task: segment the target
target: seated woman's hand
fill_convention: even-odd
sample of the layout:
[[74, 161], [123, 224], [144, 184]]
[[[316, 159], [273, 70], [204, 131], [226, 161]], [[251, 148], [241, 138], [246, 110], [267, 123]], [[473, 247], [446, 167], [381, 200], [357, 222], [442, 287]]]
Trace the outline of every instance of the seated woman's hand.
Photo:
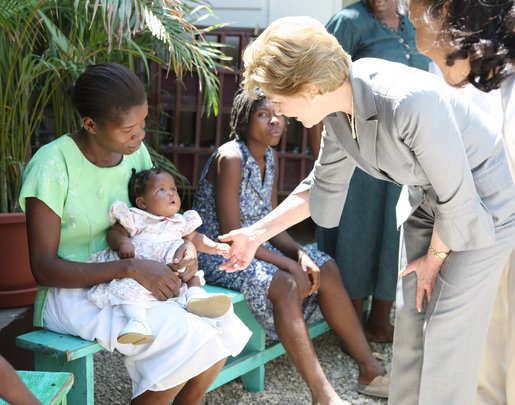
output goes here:
[[256, 251], [260, 244], [249, 229], [250, 228], [239, 228], [217, 238], [223, 242], [231, 242], [231, 247], [232, 257], [226, 262], [219, 266], [219, 269], [228, 272], [246, 269], [254, 257]]
[[299, 253], [299, 263], [302, 269], [308, 276], [311, 282], [311, 287], [308, 295], [312, 295], [316, 291], [318, 290], [320, 283], [320, 271], [319, 267], [315, 264], [309, 255], [303, 252]]
[[173, 263], [167, 264], [173, 271], [177, 272], [178, 270], [185, 269], [184, 271], [177, 274], [183, 282], [187, 282], [194, 276], [198, 269], [197, 251], [193, 243], [188, 240], [184, 240], [184, 243], [180, 246], [175, 253]]
[[286, 270], [288, 272], [295, 277], [298, 287], [299, 291], [300, 299], [303, 299], [307, 297], [311, 294], [312, 284], [307, 272], [305, 272], [301, 265], [292, 260], [291, 259], [291, 263]]
[[149, 290], [154, 296], [160, 300], [166, 300], [175, 297], [179, 295], [181, 282], [176, 273], [166, 265], [158, 262], [150, 260], [130, 259], [132, 264], [132, 278]]

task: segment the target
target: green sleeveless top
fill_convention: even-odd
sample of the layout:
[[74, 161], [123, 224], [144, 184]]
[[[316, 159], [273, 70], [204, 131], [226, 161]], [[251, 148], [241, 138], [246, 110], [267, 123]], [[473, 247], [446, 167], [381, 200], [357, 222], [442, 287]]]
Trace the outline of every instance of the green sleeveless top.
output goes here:
[[[152, 164], [150, 156], [144, 144], [133, 154], [123, 156], [121, 163], [114, 167], [104, 168], [96, 166], [86, 159], [72, 138], [66, 135], [40, 148], [30, 161], [24, 171], [23, 184], [19, 199], [21, 208], [25, 211], [27, 198], [34, 197], [42, 201], [61, 218], [61, 232], [58, 256], [69, 261], [85, 262], [93, 253], [107, 248], [106, 233], [110, 226], [108, 211], [111, 204], [115, 201], [122, 201], [130, 205], [128, 197], [128, 183], [133, 167], [138, 171], [150, 168]], [[43, 313], [48, 287], [39, 286], [34, 309], [34, 326], [43, 326]]]

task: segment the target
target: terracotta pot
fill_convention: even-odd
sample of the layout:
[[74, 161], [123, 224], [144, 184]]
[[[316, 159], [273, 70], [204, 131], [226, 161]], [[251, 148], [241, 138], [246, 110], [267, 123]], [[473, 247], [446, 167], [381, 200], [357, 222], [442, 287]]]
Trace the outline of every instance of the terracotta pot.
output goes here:
[[0, 308], [14, 307], [32, 305], [34, 301], [37, 289], [37, 286], [30, 269], [26, 228], [26, 218], [24, 213], [2, 213], [0, 216]]

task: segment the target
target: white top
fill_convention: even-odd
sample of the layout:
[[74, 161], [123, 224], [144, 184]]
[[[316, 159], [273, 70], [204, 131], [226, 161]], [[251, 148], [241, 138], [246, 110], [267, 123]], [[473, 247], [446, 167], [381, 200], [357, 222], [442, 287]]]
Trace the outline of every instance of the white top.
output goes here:
[[[474, 104], [482, 109], [492, 118], [492, 122], [496, 124], [495, 130], [502, 133], [504, 146], [512, 176], [515, 183], [515, 97], [513, 97], [515, 77], [514, 73], [501, 84], [501, 88], [487, 92], [481, 91], [471, 84], [468, 84], [461, 88], [455, 88]], [[442, 77], [441, 71], [435, 63], [431, 62], [428, 71]]]

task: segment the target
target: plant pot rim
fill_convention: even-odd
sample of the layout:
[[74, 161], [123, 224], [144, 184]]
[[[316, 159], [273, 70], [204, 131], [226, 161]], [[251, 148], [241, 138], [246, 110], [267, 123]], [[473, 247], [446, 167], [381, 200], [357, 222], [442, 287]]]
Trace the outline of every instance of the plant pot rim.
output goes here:
[[6, 224], [24, 222], [26, 217], [25, 213], [21, 212], [17, 212], [13, 213], [0, 213], [0, 223]]

